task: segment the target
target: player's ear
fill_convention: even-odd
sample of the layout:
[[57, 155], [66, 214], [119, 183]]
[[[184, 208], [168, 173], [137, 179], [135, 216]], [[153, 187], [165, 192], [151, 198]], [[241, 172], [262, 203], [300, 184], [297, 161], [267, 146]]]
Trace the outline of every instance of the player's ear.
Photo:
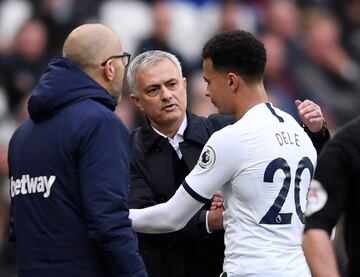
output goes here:
[[234, 73], [230, 72], [229, 74], [228, 72], [228, 78], [227, 82], [229, 87], [230, 87], [232, 91], [236, 91], [237, 88], [239, 84], [239, 77]]
[[131, 93], [130, 95], [130, 99], [133, 104], [141, 111], [145, 111], [144, 110], [141, 103], [139, 96], [135, 95], [137, 94]]

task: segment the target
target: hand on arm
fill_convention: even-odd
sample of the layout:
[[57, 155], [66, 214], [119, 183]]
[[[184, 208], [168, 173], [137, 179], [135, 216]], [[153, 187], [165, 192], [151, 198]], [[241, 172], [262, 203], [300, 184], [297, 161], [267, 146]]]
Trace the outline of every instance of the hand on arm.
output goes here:
[[327, 231], [320, 229], [310, 229], [305, 232], [303, 239], [303, 248], [306, 259], [312, 272], [312, 276], [317, 277], [339, 277], [335, 255], [332, 243], [329, 235]]
[[295, 104], [297, 108], [298, 115], [300, 119], [311, 132], [316, 133], [321, 131], [324, 126], [325, 122], [325, 120], [322, 114], [320, 106], [310, 100], [301, 101], [296, 99]]
[[214, 210], [210, 210], [208, 213], [208, 223], [210, 231], [222, 230], [223, 228], [223, 213], [224, 209], [222, 208], [218, 208]]
[[220, 192], [217, 191], [214, 195], [211, 205], [210, 209], [207, 215], [207, 220], [209, 231], [222, 230], [223, 228], [223, 218], [222, 214], [224, 210], [223, 205], [223, 199], [221, 196]]
[[223, 208], [223, 198], [221, 196], [220, 192], [218, 191], [214, 194], [214, 198], [213, 196], [211, 205], [210, 210], [216, 210], [218, 208]]

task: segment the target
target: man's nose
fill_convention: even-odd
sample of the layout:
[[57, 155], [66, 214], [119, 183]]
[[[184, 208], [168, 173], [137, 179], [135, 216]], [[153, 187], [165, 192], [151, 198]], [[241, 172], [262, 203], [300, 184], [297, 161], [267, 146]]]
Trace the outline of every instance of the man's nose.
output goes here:
[[161, 92], [162, 90], [162, 99], [171, 99], [173, 95], [172, 91], [167, 88], [165, 87], [167, 86], [163, 86]]

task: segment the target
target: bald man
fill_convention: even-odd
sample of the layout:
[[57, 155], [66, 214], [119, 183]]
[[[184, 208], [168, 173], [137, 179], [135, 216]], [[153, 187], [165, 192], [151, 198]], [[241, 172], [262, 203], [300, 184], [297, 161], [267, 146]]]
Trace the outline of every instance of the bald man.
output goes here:
[[121, 92], [125, 68], [129, 61], [130, 55], [124, 52], [117, 36], [106, 26], [98, 24], [81, 25], [72, 31], [63, 45], [63, 57], [52, 60], [47, 70], [32, 93], [28, 105], [30, 117], [14, 133], [9, 146], [9, 158], [12, 230], [12, 240], [16, 246], [19, 276], [125, 276], [147, 276], [128, 217], [127, 195], [128, 181], [128, 160], [130, 145], [130, 139], [127, 131], [123, 124], [113, 112]]

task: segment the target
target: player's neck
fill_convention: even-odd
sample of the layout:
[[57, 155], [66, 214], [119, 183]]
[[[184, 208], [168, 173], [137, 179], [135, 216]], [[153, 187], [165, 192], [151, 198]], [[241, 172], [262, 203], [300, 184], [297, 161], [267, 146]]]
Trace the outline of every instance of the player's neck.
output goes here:
[[257, 105], [262, 103], [266, 103], [269, 101], [264, 87], [262, 83], [252, 85], [248, 87], [245, 90], [238, 94], [238, 97], [236, 102], [235, 115], [236, 120], [238, 120], [242, 118], [245, 113], [253, 107]]

